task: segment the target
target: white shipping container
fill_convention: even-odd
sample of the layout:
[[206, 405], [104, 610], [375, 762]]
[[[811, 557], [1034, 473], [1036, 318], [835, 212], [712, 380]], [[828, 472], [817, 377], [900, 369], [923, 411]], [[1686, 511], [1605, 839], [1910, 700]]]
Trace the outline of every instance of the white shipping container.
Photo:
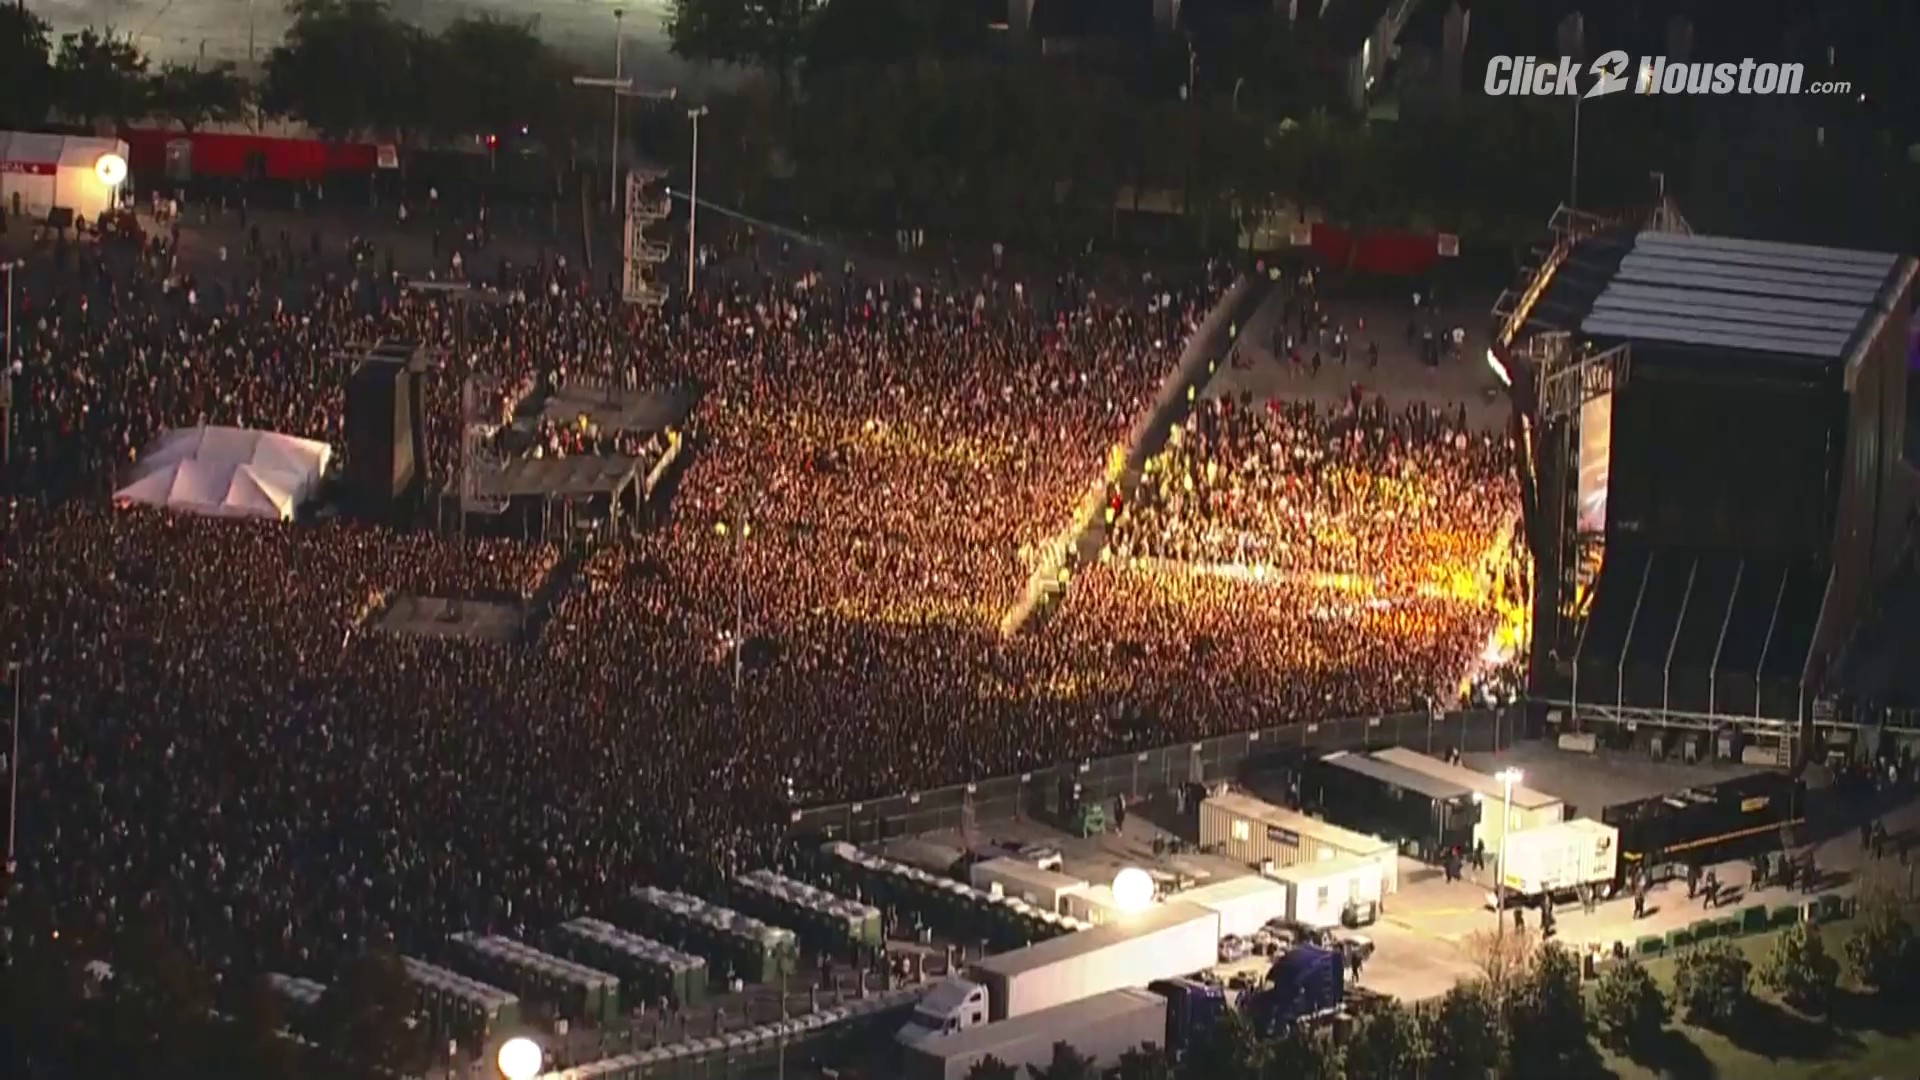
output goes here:
[[1170, 902], [1101, 926], [987, 958], [973, 965], [973, 978], [989, 988], [992, 1021], [1015, 1017], [1118, 989], [1144, 986], [1157, 979], [1187, 976], [1212, 966], [1218, 961], [1219, 915], [1191, 905]]
[[1283, 883], [1257, 875], [1248, 875], [1186, 890], [1171, 898], [1173, 902], [1192, 904], [1216, 912], [1220, 917], [1222, 935], [1249, 936], [1273, 919], [1285, 917], [1288, 909], [1288, 891]]
[[1619, 854], [1617, 829], [1602, 823], [1582, 818], [1509, 835], [1502, 877], [1507, 889], [1526, 895], [1570, 890], [1581, 884], [1611, 883], [1616, 876]]
[[1271, 875], [1275, 881], [1284, 884], [1288, 894], [1287, 917], [1308, 927], [1329, 928], [1340, 926], [1349, 901], [1358, 904], [1381, 903], [1384, 893], [1384, 882], [1379, 863], [1375, 860], [1344, 855], [1324, 862], [1276, 868]]
[[1398, 849], [1390, 841], [1360, 833], [1244, 795], [1229, 792], [1207, 798], [1200, 806], [1199, 837], [1202, 848], [1255, 867], [1270, 863], [1278, 867], [1321, 862], [1344, 856], [1367, 858], [1379, 863], [1386, 892], [1397, 891]]
[[1064, 899], [1069, 916], [1097, 926], [1123, 919], [1126, 915], [1108, 885], [1093, 885], [1080, 892], [1068, 896]]
[[997, 891], [1004, 895], [1016, 898], [1041, 909], [1059, 914], [1071, 913], [1064, 903], [1067, 897], [1081, 893], [1090, 887], [1089, 881], [1042, 869], [1029, 862], [1012, 858], [998, 858], [974, 864], [969, 871], [971, 883], [977, 889], [990, 893]]
[[1019, 1017], [957, 1032], [926, 1037], [907, 1045], [904, 1071], [909, 1080], [963, 1080], [989, 1055], [1012, 1067], [1020, 1076], [1028, 1075], [1028, 1066], [1044, 1070], [1052, 1060], [1054, 1043], [1065, 1041], [1082, 1055], [1092, 1058], [1096, 1071], [1113, 1068], [1121, 1055], [1144, 1044], [1163, 1045], [1166, 1041], [1166, 1000], [1157, 994], [1137, 989], [1121, 989]]

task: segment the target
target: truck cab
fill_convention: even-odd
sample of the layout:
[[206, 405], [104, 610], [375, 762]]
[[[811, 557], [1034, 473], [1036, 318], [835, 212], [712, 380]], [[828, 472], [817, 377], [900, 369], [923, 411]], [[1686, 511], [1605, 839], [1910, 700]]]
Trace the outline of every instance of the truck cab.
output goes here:
[[912, 1044], [928, 1038], [960, 1031], [986, 1024], [989, 1019], [989, 996], [986, 986], [958, 977], [949, 977], [936, 984], [919, 1002], [907, 1023], [896, 1036], [902, 1044]]

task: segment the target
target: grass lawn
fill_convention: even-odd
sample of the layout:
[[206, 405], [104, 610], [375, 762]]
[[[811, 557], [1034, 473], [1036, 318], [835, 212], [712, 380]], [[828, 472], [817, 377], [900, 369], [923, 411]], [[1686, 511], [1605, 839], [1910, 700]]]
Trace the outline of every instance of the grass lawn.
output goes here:
[[[1718, 1077], [1727, 1080], [1840, 1080], [1911, 1077], [1920, 1074], [1920, 1003], [1907, 1003], [1896, 1009], [1847, 987], [1844, 981], [1830, 1024], [1809, 1019], [1781, 1004], [1757, 979], [1758, 968], [1773, 946], [1777, 933], [1732, 939], [1755, 968], [1753, 1017], [1727, 1035], [1675, 1021], [1659, 1051], [1636, 1061], [1602, 1048], [1605, 1066], [1624, 1080], [1661, 1077], [1689, 1080]], [[1851, 920], [1823, 925], [1822, 934], [1829, 953], [1844, 962], [1844, 943], [1854, 930]], [[1645, 961], [1646, 968], [1669, 993], [1675, 964], [1670, 957]]]

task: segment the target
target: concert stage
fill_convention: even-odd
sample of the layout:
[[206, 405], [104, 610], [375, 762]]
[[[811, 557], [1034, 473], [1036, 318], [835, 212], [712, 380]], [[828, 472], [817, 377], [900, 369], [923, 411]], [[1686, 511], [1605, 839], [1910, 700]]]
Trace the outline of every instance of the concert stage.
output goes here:
[[1555, 244], [1527, 283], [1503, 297], [1491, 363], [1512, 385], [1535, 577], [1530, 696], [1564, 722], [1642, 723], [1718, 733], [1776, 748], [1783, 760], [1810, 747], [1817, 727], [1835, 724], [1840, 662], [1881, 592], [1911, 559], [1915, 477], [1904, 457], [1907, 399], [1906, 336], [1914, 300], [1916, 260], [1888, 254], [1691, 235], [1669, 212], [1656, 220], [1606, 221], [1564, 210], [1554, 218]]

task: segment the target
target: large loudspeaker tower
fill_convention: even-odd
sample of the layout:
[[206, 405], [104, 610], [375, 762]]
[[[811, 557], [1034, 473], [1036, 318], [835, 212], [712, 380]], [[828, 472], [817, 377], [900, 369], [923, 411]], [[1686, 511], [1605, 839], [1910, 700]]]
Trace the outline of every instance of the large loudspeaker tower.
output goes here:
[[419, 348], [413, 342], [383, 341], [363, 357], [348, 381], [346, 410], [347, 458], [345, 477], [349, 502], [358, 514], [382, 520], [391, 519], [407, 504], [418, 489], [425, 455], [423, 414], [424, 386], [414, 358]]

